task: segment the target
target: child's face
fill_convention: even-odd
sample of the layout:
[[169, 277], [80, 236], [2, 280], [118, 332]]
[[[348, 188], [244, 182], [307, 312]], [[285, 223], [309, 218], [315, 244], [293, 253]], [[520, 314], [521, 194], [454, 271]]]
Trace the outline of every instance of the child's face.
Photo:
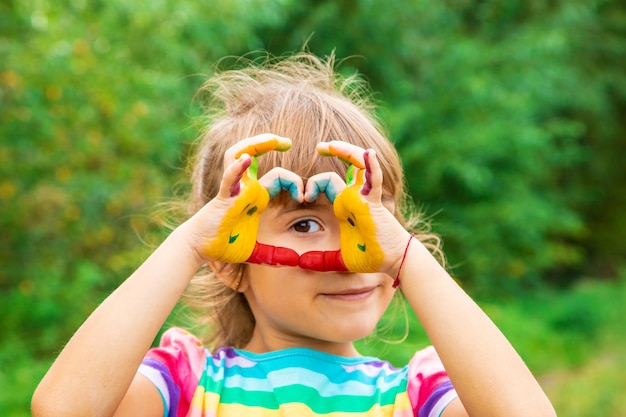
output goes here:
[[[384, 274], [368, 274], [308, 271], [297, 267], [285, 267], [279, 268], [261, 265], [248, 265], [246, 276], [240, 288], [245, 293], [256, 320], [255, 334], [249, 346], [251, 350], [273, 350], [294, 346], [325, 347], [328, 352], [344, 355], [351, 355], [355, 353], [351, 342], [364, 337], [372, 332], [393, 297], [392, 279]], [[325, 196], [321, 196], [313, 204], [301, 205], [291, 202], [284, 205], [271, 205], [262, 213], [257, 238], [260, 243], [291, 248], [300, 254], [313, 250], [329, 251], [339, 249], [339, 224], [333, 212], [332, 206]]]

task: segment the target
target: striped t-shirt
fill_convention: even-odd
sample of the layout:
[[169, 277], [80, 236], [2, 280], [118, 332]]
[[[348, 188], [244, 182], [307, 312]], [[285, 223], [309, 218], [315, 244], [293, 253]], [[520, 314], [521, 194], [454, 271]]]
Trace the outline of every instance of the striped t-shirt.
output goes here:
[[330, 416], [337, 417], [360, 416], [403, 416], [438, 417], [448, 403], [457, 396], [434, 348], [429, 347], [416, 353], [407, 366], [397, 369], [389, 363], [373, 357], [342, 357], [304, 348], [292, 348], [268, 353], [258, 354], [231, 348], [221, 348], [211, 355], [196, 337], [176, 327], [164, 332], [159, 348], [150, 349], [138, 371], [154, 383], [162, 396], [167, 417], [264, 416]]

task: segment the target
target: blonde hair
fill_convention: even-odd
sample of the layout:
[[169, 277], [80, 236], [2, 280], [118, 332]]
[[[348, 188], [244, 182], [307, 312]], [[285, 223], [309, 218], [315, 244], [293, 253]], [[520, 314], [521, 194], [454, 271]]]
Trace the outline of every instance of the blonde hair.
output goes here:
[[[263, 133], [270, 133], [291, 138], [293, 147], [287, 152], [271, 152], [259, 157], [259, 177], [276, 165], [288, 169], [306, 179], [316, 173], [333, 171], [345, 176], [346, 166], [336, 158], [320, 157], [314, 149], [318, 141], [343, 140], [365, 148], [372, 148], [377, 151], [384, 177], [384, 195], [395, 202], [395, 216], [436, 254], [440, 255], [438, 238], [429, 232], [428, 224], [415, 212], [407, 209], [412, 207], [405, 193], [403, 172], [397, 152], [384, 133], [374, 112], [373, 103], [363, 80], [355, 75], [346, 77], [335, 73], [335, 60], [333, 55], [324, 59], [304, 52], [281, 59], [266, 56], [259, 60], [241, 59], [238, 63], [243, 64], [242, 68], [215, 72], [200, 89], [199, 94], [206, 97], [202, 134], [191, 162], [192, 196], [189, 202], [189, 213], [194, 213], [216, 196], [222, 176], [224, 152], [239, 140]], [[243, 276], [245, 265], [241, 264], [219, 271], [221, 279], [209, 267], [197, 274], [192, 281], [184, 298], [197, 314], [200, 327], [194, 331], [205, 334], [204, 341], [215, 349], [224, 346], [244, 347], [250, 339], [255, 325], [255, 320], [244, 296], [226, 285], [224, 281], [235, 282]]]

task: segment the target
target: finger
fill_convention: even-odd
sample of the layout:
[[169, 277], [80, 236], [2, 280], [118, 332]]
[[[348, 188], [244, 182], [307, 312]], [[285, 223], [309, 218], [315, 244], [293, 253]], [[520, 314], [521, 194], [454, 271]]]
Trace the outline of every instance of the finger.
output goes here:
[[219, 191], [218, 197], [225, 199], [238, 196], [241, 190], [241, 185], [240, 181], [243, 175], [253, 161], [249, 154], [243, 154], [225, 169]]
[[369, 149], [364, 152], [364, 161], [365, 165], [364, 178], [364, 183], [360, 191], [361, 195], [371, 197], [375, 200], [380, 200], [382, 196], [382, 189], [383, 179], [382, 172], [379, 161], [378, 161], [375, 150]]
[[283, 168], [275, 167], [265, 174], [258, 182], [268, 191], [270, 198], [274, 198], [280, 191], [284, 190], [288, 192], [290, 196], [295, 202], [300, 203], [304, 202], [303, 183], [302, 178], [293, 172]]
[[299, 255], [293, 249], [282, 247], [277, 247], [256, 242], [254, 249], [252, 253], [246, 262], [257, 264], [291, 266], [297, 266], [299, 261]]
[[267, 133], [244, 139], [236, 143], [225, 152], [224, 161], [225, 167], [244, 153], [246, 153], [252, 156], [259, 156], [271, 150], [282, 151], [288, 150], [291, 146], [291, 139], [282, 137], [269, 133]]
[[327, 172], [314, 175], [307, 180], [306, 187], [304, 193], [304, 201], [308, 202], [312, 202], [318, 199], [320, 193], [324, 193], [330, 202], [334, 203], [336, 196], [345, 188], [346, 184], [337, 173], [331, 172]]
[[365, 165], [363, 155], [365, 151], [364, 149], [356, 145], [341, 141], [331, 141], [329, 142], [321, 142], [317, 144], [316, 148], [319, 154], [326, 156], [335, 156], [347, 163], [355, 166], [360, 169], [364, 169]]

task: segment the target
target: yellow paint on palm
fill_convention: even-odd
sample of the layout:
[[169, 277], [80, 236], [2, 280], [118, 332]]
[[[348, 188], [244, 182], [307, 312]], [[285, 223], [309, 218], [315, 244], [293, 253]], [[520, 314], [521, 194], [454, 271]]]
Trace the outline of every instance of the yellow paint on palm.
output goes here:
[[237, 160], [244, 153], [251, 156], [251, 164], [243, 173], [238, 183], [232, 186], [231, 195], [234, 199], [232, 207], [227, 210], [217, 231], [215, 238], [205, 245], [205, 254], [208, 258], [230, 263], [241, 263], [247, 261], [255, 247], [261, 213], [266, 209], [270, 199], [269, 193], [257, 180], [258, 161], [255, 157], [273, 150], [282, 152], [288, 150], [291, 146], [290, 139], [268, 134], [265, 134], [246, 139], [237, 144], [238, 148], [232, 157]]
[[244, 172], [240, 181], [241, 189], [235, 200], [233, 205], [226, 213], [218, 230], [216, 238], [205, 247], [206, 257], [230, 263], [241, 263], [246, 261], [252, 253], [255, 245], [260, 218], [260, 215], [267, 206], [270, 198], [268, 192], [256, 179], [256, 169], [252, 173]]
[[384, 253], [377, 239], [377, 227], [371, 215], [368, 203], [362, 199], [361, 190], [365, 182], [365, 170], [361, 169], [357, 172], [355, 180], [348, 178], [348, 186], [336, 198], [333, 205], [334, 212], [340, 223], [340, 240], [342, 259], [349, 270], [356, 272], [378, 272], [384, 259]]

